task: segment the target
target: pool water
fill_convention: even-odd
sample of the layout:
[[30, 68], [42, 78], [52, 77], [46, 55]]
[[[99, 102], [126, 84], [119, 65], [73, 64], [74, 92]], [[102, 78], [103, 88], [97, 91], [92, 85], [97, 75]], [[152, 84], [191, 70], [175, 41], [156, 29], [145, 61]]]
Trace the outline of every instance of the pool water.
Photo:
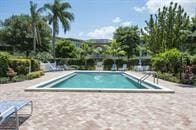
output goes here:
[[125, 76], [121, 73], [108, 73], [90, 72], [77, 72], [77, 73], [69, 78], [64, 80], [59, 83], [53, 85], [52, 88], [97, 88], [114, 89], [148, 89], [142, 86], [139, 87], [138, 83], [132, 79]]

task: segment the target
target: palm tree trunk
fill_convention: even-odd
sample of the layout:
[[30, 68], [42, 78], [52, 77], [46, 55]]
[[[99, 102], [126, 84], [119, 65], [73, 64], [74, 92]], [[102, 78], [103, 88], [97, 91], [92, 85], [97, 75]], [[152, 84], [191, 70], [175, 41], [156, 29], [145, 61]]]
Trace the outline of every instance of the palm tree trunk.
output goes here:
[[36, 30], [35, 25], [35, 23], [33, 23], [33, 50], [35, 54], [36, 52], [36, 35], [35, 32], [36, 34], [35, 28]]
[[54, 23], [53, 24], [53, 31], [52, 44], [52, 52], [54, 60], [55, 60], [55, 44], [56, 32], [55, 34], [56, 27]]

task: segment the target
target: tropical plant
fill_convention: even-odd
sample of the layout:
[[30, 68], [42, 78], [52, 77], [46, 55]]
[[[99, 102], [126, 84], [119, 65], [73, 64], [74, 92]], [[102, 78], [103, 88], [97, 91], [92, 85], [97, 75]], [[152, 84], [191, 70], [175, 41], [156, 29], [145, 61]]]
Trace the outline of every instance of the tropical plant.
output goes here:
[[80, 54], [80, 58], [83, 59], [87, 58], [85, 57], [91, 54], [92, 52], [92, 48], [90, 48], [89, 43], [84, 43], [80, 46], [82, 47], [79, 49]]
[[54, 59], [55, 57], [55, 44], [56, 34], [60, 33], [59, 32], [59, 22], [61, 22], [64, 29], [65, 34], [70, 28], [70, 21], [71, 23], [74, 19], [74, 15], [67, 10], [71, 8], [71, 5], [67, 2], [62, 1], [64, 2], [61, 1], [63, 0], [54, 0], [54, 3], [52, 4], [46, 4], [44, 5], [45, 9], [49, 10], [48, 11], [48, 17], [47, 15], [49, 22], [49, 24], [52, 24], [53, 33], [52, 40], [52, 48], [53, 54], [52, 52]]
[[43, 10], [43, 8], [41, 8], [37, 9], [37, 4], [34, 4], [31, 0], [30, 3], [30, 11], [32, 23], [33, 37], [33, 49], [35, 53], [36, 51], [36, 44], [40, 44], [39, 45], [41, 44], [41, 39], [38, 26], [38, 21], [41, 20], [40, 14]]
[[180, 73], [180, 77], [183, 71], [185, 66], [189, 64], [190, 64], [190, 56], [189, 54], [185, 52], [185, 53], [178, 51], [180, 50], [174, 49], [170, 49], [166, 51], [165, 52], [154, 55], [151, 60], [152, 60], [152, 65], [155, 70], [163, 72], [168, 72], [174, 74], [174, 75]]
[[[126, 53], [123, 49], [120, 43], [115, 40], [113, 40], [111, 44], [112, 45], [104, 45], [105, 49], [105, 53], [111, 55], [115, 57], [122, 56], [124, 56]], [[114, 61], [115, 63], [115, 60]]]
[[168, 49], [176, 48], [182, 50], [183, 50], [183, 44], [186, 39], [188, 34], [187, 31], [189, 23], [189, 17], [182, 7], [176, 3], [171, 2], [169, 7], [165, 7], [165, 5], [161, 10], [159, 7], [158, 12], [159, 13], [154, 15], [156, 16], [150, 15], [149, 21], [146, 21], [146, 24], [144, 36], [145, 40], [148, 44], [148, 49], [154, 53], [154, 54], [158, 53], [163, 52]]
[[135, 54], [135, 49], [137, 44], [139, 44], [140, 40], [140, 32], [138, 28], [138, 26], [132, 26], [122, 27], [122, 26], [117, 29], [116, 30], [114, 33], [114, 38], [119, 44], [120, 42], [122, 46], [124, 46], [123, 50], [126, 51], [128, 58], [129, 58]]
[[55, 53], [56, 51], [56, 56], [60, 58], [76, 58], [77, 53], [77, 49], [76, 48], [71, 41], [65, 40], [61, 41], [59, 41], [56, 46], [56, 50]]

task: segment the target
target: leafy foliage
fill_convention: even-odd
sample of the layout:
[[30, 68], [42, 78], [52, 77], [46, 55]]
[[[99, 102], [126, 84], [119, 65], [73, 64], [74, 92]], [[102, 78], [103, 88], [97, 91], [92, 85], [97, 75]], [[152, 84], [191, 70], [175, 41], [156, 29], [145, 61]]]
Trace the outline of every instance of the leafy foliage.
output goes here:
[[16, 74], [18, 74], [21, 75], [19, 74], [25, 75], [29, 73], [30, 67], [29, 69], [31, 61], [30, 59], [10, 59], [9, 61], [9, 65], [12, 69], [13, 68], [14, 71], [18, 73]]
[[[26, 55], [28, 56], [30, 52], [33, 48], [33, 35], [31, 22], [31, 18], [27, 15], [15, 15], [5, 20], [3, 24], [2, 33], [2, 40], [8, 44], [9, 44], [16, 48], [17, 50], [22, 51], [26, 51]], [[44, 44], [38, 46], [37, 48], [40, 50], [48, 50], [49, 46], [50, 37], [50, 33], [51, 31], [48, 25], [43, 21], [39, 21], [38, 25], [37, 25], [39, 29], [41, 39]]]
[[78, 51], [79, 51], [79, 58], [84, 59], [89, 55], [92, 54], [93, 51], [91, 47], [90, 49], [89, 43], [84, 43], [81, 45], [81, 49], [80, 47]]
[[184, 66], [190, 63], [190, 58], [189, 54], [180, 52], [179, 50], [175, 49], [171, 49], [166, 51], [162, 53], [160, 53], [158, 54], [153, 56], [151, 60], [152, 60], [152, 66], [153, 66], [155, 70], [163, 72], [169, 72], [175, 74], [179, 73], [177, 72], [182, 72], [183, 66]]
[[184, 10], [181, 6], [176, 3], [171, 2], [169, 7], [165, 7], [164, 5], [163, 9], [158, 8], [158, 14], [155, 14], [155, 16], [151, 15], [150, 16], [150, 20], [146, 22], [145, 32], [146, 30], [145, 37], [144, 37], [148, 44], [148, 48], [155, 54], [156, 53], [163, 52], [168, 49], [176, 48], [182, 50], [183, 50], [183, 44], [186, 39], [188, 34], [187, 31], [189, 23], [189, 18]]
[[59, 41], [61, 42], [57, 43], [56, 48], [56, 56], [62, 58], [76, 58], [77, 53], [77, 49], [76, 48], [73, 44], [72, 42], [65, 40], [63, 41]]
[[189, 26], [189, 34], [184, 46], [184, 47], [189, 53], [193, 55], [196, 54], [196, 16], [194, 16], [193, 18], [192, 16], [191, 22]]
[[42, 77], [40, 76], [44, 75], [43, 71], [34, 71], [36, 72], [32, 72], [28, 74], [27, 73], [27, 77], [30, 81], [32, 79]]
[[54, 58], [53, 57], [49, 52], [40, 52], [38, 53], [34, 56], [32, 57], [34, 58], [45, 63], [49, 61], [49, 60]]
[[8, 62], [10, 55], [9, 53], [4, 52], [0, 52], [0, 77], [5, 76], [6, 76], [6, 72], [8, 68]]
[[115, 40], [113, 40], [111, 44], [112, 45], [107, 45], [103, 46], [105, 47], [105, 53], [113, 56], [124, 56], [126, 53], [123, 49], [121, 45], [120, 46], [120, 42], [118, 42]]
[[135, 49], [137, 44], [139, 44], [140, 40], [140, 32], [138, 28], [138, 26], [130, 26], [132, 27], [126, 26], [128, 27], [120, 27], [117, 29], [116, 30], [114, 33], [114, 40], [115, 38], [116, 42], [121, 43], [121, 46], [123, 46], [123, 50], [125, 50], [128, 56], [128, 58], [133, 55], [135, 54]]

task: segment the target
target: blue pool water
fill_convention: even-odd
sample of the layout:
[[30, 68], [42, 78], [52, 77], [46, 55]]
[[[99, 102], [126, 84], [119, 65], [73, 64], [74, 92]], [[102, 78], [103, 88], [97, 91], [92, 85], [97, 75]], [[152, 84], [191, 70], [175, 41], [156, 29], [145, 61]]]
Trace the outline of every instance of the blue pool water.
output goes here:
[[53, 85], [52, 88], [97, 88], [114, 89], [146, 89], [145, 87], [141, 86], [139, 87], [138, 83], [132, 79], [125, 76], [121, 73], [108, 73], [90, 72], [77, 72], [77, 73], [69, 78], [62, 81], [58, 83]]

